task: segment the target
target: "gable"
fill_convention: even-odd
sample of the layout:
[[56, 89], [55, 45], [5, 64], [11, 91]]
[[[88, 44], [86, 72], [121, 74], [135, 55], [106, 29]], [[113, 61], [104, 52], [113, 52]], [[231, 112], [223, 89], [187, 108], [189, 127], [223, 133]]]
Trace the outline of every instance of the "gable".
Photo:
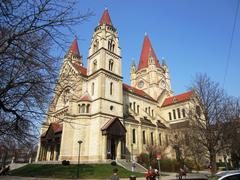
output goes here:
[[115, 136], [125, 136], [126, 132], [126, 129], [125, 128], [118, 118], [114, 118], [110, 120], [101, 128], [102, 132], [103, 135], [107, 135], [107, 134]]

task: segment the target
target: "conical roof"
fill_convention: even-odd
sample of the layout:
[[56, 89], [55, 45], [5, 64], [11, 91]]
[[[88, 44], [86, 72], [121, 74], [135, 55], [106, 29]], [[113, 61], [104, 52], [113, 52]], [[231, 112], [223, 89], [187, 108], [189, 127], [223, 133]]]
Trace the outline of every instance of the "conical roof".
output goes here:
[[105, 9], [99, 23], [101, 25], [105, 24], [113, 26], [112, 25], [112, 24], [109, 14], [108, 9]]
[[80, 51], [79, 51], [77, 39], [75, 38], [71, 45], [70, 50], [69, 48], [69, 52], [74, 53], [72, 54], [76, 55], [80, 57]]
[[147, 68], [149, 64], [148, 65], [149, 61], [148, 60], [149, 56], [151, 56], [153, 58], [155, 66], [159, 68], [160, 66], [153, 48], [152, 47], [149, 37], [146, 35], [145, 35], [142, 49], [140, 58], [138, 68], [138, 70], [145, 68]]

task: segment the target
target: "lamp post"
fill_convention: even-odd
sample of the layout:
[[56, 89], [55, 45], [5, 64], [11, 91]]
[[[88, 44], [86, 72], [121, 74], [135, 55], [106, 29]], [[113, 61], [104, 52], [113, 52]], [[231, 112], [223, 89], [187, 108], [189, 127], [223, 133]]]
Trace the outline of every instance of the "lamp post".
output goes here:
[[81, 144], [84, 142], [80, 140], [78, 141], [79, 147], [78, 160], [77, 174], [77, 178], [79, 178], [79, 174], [80, 162], [80, 150]]

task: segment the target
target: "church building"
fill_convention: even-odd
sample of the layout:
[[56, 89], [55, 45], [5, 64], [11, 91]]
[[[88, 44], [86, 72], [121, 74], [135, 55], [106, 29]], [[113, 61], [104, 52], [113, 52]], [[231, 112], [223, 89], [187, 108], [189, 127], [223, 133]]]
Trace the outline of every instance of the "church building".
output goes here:
[[170, 129], [187, 126], [186, 114], [186, 110], [189, 104], [192, 92], [187, 92], [178, 95], [174, 95], [171, 87], [171, 81], [168, 67], [165, 62], [159, 62], [150, 40], [149, 36], [145, 34], [141, 53], [138, 65], [133, 61], [131, 68], [131, 85], [123, 83], [121, 49], [119, 46], [119, 39], [117, 30], [111, 20], [108, 10], [106, 8], [99, 22], [95, 28], [92, 37], [87, 60], [87, 66], [83, 67], [82, 57], [78, 47], [77, 39], [74, 40], [69, 50], [65, 55], [63, 64], [60, 70], [58, 81], [55, 88], [54, 96], [47, 113], [47, 117], [42, 125], [36, 161], [60, 161], [64, 160], [77, 161], [80, 153], [80, 162], [106, 162], [110, 159], [123, 159], [130, 160], [135, 159], [140, 153], [145, 152], [147, 146], [165, 147], [164, 149], [168, 157], [175, 157], [169, 139], [171, 135]]

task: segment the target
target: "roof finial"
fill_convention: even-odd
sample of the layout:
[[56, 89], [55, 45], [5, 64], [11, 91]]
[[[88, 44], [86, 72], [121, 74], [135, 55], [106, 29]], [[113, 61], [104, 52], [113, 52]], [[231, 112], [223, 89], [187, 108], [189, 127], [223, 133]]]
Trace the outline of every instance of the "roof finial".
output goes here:
[[147, 32], [145, 32], [144, 35], [147, 36]]
[[107, 6], [106, 8], [105, 6], [105, 10], [108, 10]]

